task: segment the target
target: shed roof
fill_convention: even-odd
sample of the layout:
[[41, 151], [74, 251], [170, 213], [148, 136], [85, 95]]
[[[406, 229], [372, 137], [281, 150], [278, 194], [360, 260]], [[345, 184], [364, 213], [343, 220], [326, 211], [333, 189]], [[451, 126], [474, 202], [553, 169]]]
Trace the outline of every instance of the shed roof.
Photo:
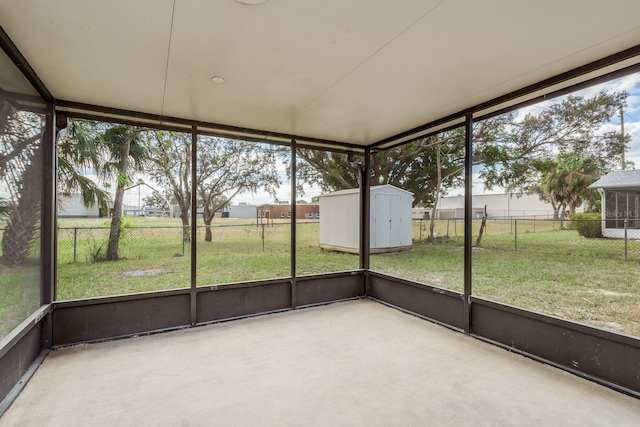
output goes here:
[[633, 188], [640, 189], [640, 170], [627, 170], [623, 171], [614, 171], [610, 172], [589, 186], [588, 188], [593, 189], [601, 188], [606, 189], [615, 189], [613, 188], [628, 189]]
[[[121, 112], [141, 112], [137, 119], [150, 125], [179, 123], [189, 133], [191, 126], [177, 120], [191, 120], [224, 134], [268, 141], [288, 142], [287, 136], [358, 148], [375, 144], [383, 146], [428, 132], [422, 125], [438, 123], [428, 131], [464, 123], [464, 114], [472, 108], [482, 114], [582, 81], [640, 63], [640, 2], [636, 0], [539, 0], [535, 1], [488, 0], [484, 1], [402, 0], [398, 2], [361, 0], [275, 0], [258, 2], [245, 0], [110, 0], [17, 0], [0, 2], [0, 25], [29, 63], [60, 110], [84, 114], [88, 112], [114, 117]], [[611, 55], [620, 61], [614, 65], [600, 60]], [[580, 74], [563, 74], [573, 70], [590, 70]]]
[[[413, 193], [389, 184], [384, 184], [386, 185], [371, 186], [370, 189], [371, 192], [378, 192], [384, 190], [389, 190], [392, 192], [400, 192], [408, 194], [413, 196]], [[346, 189], [320, 195], [319, 197], [327, 197], [343, 195], [352, 194], [356, 194], [360, 192], [360, 188], [356, 188], [352, 189]]]

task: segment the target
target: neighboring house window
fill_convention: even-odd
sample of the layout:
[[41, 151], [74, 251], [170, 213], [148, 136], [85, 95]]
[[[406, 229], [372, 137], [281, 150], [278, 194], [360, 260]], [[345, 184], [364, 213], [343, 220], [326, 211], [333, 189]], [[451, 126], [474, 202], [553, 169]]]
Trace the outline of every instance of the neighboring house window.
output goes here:
[[291, 218], [291, 211], [288, 211], [287, 213], [287, 217], [290, 218]]
[[606, 228], [624, 228], [624, 220], [628, 218], [628, 223], [627, 227], [636, 229], [640, 227], [639, 210], [640, 212], [640, 191], [628, 190], [605, 190], [605, 206], [606, 210], [605, 214], [606, 224]]
[[285, 214], [284, 216], [284, 211], [282, 211], [280, 215], [281, 218], [284, 218]]

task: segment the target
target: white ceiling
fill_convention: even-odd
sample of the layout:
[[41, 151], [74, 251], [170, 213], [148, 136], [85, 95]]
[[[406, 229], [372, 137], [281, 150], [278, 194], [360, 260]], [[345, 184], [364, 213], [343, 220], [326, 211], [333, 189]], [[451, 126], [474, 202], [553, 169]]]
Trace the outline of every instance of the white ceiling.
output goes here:
[[[0, 23], [56, 99], [180, 118], [366, 145], [462, 110], [606, 56], [640, 44], [640, 0], [547, 0], [525, 1], [501, 0], [271, 0], [253, 7], [230, 0], [4, 0], [0, 2]], [[212, 83], [212, 76], [223, 76], [225, 84]]]

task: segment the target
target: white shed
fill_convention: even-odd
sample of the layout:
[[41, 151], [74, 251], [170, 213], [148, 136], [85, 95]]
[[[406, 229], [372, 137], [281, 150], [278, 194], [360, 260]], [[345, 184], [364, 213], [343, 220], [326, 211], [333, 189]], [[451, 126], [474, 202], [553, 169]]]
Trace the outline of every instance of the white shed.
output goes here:
[[[371, 253], [391, 252], [412, 249], [412, 222], [411, 214], [413, 194], [391, 185], [382, 185], [370, 187], [370, 213], [371, 217], [370, 236], [370, 247]], [[319, 196], [320, 212], [320, 248], [355, 253], [359, 252], [359, 206], [360, 202], [359, 189], [349, 189]]]

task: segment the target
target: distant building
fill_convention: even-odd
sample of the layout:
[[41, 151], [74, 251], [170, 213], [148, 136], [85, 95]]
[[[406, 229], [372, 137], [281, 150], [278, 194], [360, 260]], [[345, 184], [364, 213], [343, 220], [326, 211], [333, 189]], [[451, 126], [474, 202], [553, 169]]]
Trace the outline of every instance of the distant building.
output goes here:
[[[263, 204], [256, 206], [257, 210], [254, 216], [258, 221], [268, 219], [270, 220], [275, 219], [284, 219], [291, 218], [292, 214], [291, 204]], [[320, 219], [320, 204], [296, 204], [296, 219]]]
[[[554, 218], [554, 212], [551, 204], [541, 201], [537, 195], [521, 195], [500, 193], [502, 194], [484, 194], [474, 195], [472, 199], [473, 204], [472, 213], [473, 218], [482, 218], [484, 210], [486, 204], [488, 218], [532, 218], [536, 217], [541, 218]], [[458, 195], [456, 196], [448, 196], [440, 198], [436, 210], [436, 219], [464, 219], [464, 195]], [[428, 218], [431, 212], [431, 208], [414, 208], [412, 212], [413, 218]]]
[[225, 209], [221, 212], [215, 213], [215, 218], [250, 218], [252, 219], [256, 217], [256, 211], [257, 209], [255, 205], [251, 205], [247, 203], [241, 203], [234, 205], [230, 205]]
[[57, 209], [58, 210], [57, 215], [61, 218], [91, 218], [108, 217], [110, 212], [103, 211], [101, 212], [97, 203], [90, 207], [85, 206], [81, 194], [77, 193], [70, 196], [70, 197], [59, 199]]

